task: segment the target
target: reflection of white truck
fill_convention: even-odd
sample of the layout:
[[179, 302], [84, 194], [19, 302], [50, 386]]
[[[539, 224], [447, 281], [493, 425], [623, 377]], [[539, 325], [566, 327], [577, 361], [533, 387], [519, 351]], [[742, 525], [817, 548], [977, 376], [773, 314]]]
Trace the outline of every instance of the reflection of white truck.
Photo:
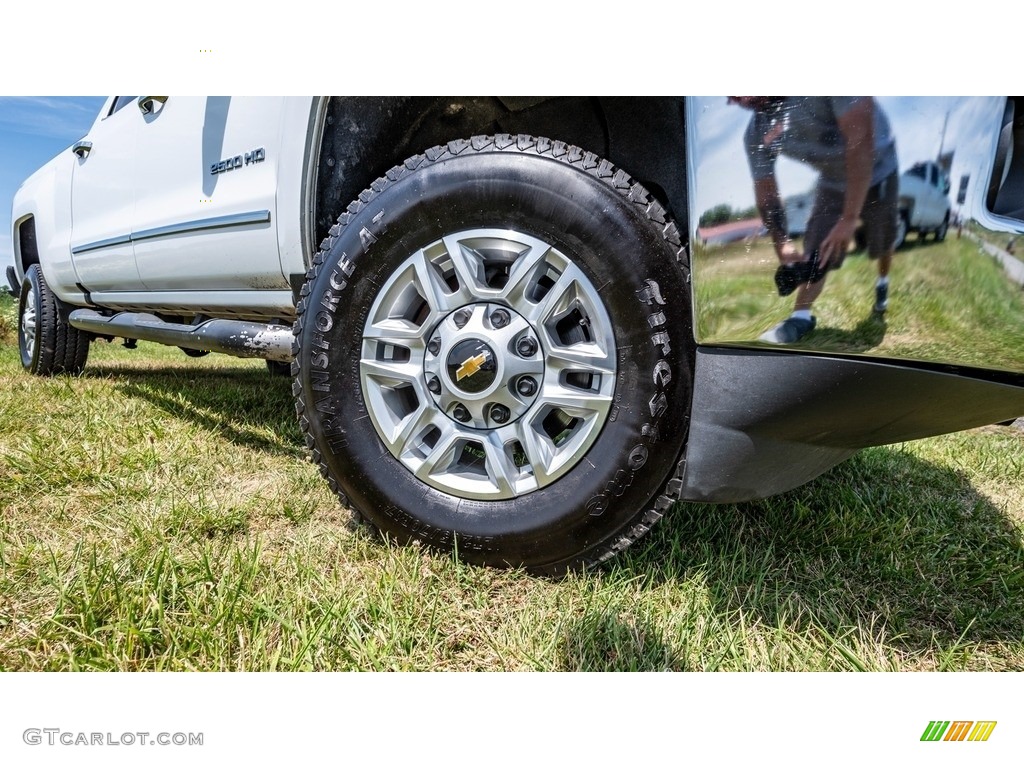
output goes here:
[[[934, 233], [936, 240], [943, 241], [948, 229], [951, 207], [948, 198], [950, 184], [947, 174], [936, 162], [918, 162], [901, 175], [899, 182], [899, 219], [895, 247], [901, 247], [910, 231], [917, 232], [922, 241], [930, 233]], [[813, 200], [813, 191], [785, 198], [785, 205], [790, 237], [800, 237], [805, 233]], [[857, 246], [860, 250], [864, 245], [862, 234], [857, 232]]]
[[899, 213], [900, 217], [895, 246], [899, 249], [910, 231], [916, 231], [922, 241], [930, 232], [934, 233], [936, 241], [944, 240], [948, 228], [950, 216], [950, 204], [948, 197], [950, 182], [945, 172], [937, 163], [929, 161], [915, 164], [901, 175], [899, 187]]

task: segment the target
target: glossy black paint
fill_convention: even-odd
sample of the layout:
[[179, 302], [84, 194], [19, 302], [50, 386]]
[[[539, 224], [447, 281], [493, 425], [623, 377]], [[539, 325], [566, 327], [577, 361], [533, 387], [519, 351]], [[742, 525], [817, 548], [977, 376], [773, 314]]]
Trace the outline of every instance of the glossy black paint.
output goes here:
[[991, 424], [1024, 415], [1024, 375], [967, 369], [901, 364], [794, 353], [702, 347], [696, 355], [694, 392], [682, 496], [691, 501], [739, 502], [781, 493], [808, 482], [862, 448], [914, 439]]

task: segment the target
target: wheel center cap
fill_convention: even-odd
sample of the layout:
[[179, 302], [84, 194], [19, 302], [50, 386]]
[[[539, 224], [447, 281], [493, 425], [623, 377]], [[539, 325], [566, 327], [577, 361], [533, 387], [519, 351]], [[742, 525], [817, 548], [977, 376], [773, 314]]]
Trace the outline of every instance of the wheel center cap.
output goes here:
[[461, 391], [472, 394], [483, 392], [493, 384], [497, 375], [497, 360], [493, 350], [485, 341], [473, 338], [461, 341], [451, 349], [446, 362], [448, 376], [453, 386]]

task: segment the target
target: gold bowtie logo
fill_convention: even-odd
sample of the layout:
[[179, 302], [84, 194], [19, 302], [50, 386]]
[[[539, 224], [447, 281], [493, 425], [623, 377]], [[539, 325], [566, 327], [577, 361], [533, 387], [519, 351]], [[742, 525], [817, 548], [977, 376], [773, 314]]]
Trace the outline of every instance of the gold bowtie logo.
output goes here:
[[469, 358], [463, 362], [456, 372], [457, 382], [465, 378], [472, 376], [477, 373], [487, 360], [488, 355], [487, 351], [480, 354]]

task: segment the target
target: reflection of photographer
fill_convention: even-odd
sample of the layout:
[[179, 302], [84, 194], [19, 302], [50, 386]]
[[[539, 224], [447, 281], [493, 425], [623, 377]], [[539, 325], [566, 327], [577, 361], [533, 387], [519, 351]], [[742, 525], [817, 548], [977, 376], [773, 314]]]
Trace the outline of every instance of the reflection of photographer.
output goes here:
[[[898, 169], [894, 139], [886, 116], [872, 97], [729, 97], [731, 102], [753, 111], [744, 139], [755, 190], [756, 203], [781, 263], [775, 278], [781, 296], [797, 291], [793, 314], [759, 338], [772, 343], [793, 343], [815, 328], [811, 307], [823, 289], [827, 270], [839, 268], [860, 220], [870, 258], [878, 260], [879, 277], [876, 285], [875, 312], [884, 312], [887, 308], [888, 276], [897, 229]], [[784, 205], [781, 200], [775, 174], [775, 162], [780, 154], [811, 166], [819, 173], [802, 252], [789, 239]]]

